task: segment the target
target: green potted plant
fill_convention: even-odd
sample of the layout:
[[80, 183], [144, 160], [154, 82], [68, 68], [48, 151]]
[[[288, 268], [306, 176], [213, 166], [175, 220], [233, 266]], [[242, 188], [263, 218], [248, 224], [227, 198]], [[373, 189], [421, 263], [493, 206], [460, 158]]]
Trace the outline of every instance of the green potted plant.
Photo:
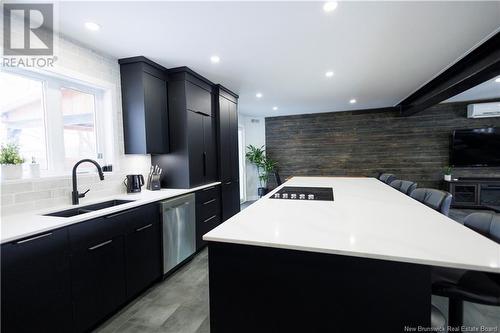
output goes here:
[[1, 146], [0, 153], [0, 160], [2, 176], [2, 180], [17, 179], [22, 178], [22, 163], [24, 163], [24, 159], [20, 155], [19, 151], [19, 147], [15, 144], [6, 144]]
[[265, 153], [264, 146], [258, 147], [251, 145], [247, 146], [246, 158], [253, 164], [257, 167], [257, 171], [259, 180], [259, 184], [258, 193], [259, 197], [264, 196], [268, 191], [267, 184], [271, 175], [275, 170], [278, 162], [266, 157]]
[[443, 170], [444, 176], [444, 180], [447, 181], [451, 181], [452, 179], [452, 174], [453, 168], [450, 166], [446, 166]]

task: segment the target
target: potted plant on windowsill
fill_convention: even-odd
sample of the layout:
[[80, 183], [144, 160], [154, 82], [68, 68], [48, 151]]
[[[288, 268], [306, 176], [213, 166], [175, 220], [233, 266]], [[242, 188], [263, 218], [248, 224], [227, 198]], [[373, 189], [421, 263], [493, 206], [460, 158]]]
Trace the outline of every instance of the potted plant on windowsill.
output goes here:
[[2, 146], [0, 152], [0, 162], [1, 166], [2, 180], [18, 179], [22, 177], [22, 163], [24, 163], [24, 159], [20, 156], [19, 151], [19, 147], [14, 144], [7, 144]]
[[446, 166], [443, 171], [444, 171], [444, 180], [447, 181], [451, 181], [452, 179], [452, 174], [453, 168], [450, 166]]
[[257, 167], [257, 171], [259, 180], [258, 196], [261, 197], [268, 193], [267, 183], [271, 174], [273, 173], [276, 168], [277, 162], [265, 156], [265, 151], [263, 146], [259, 148], [252, 145], [247, 146], [246, 158], [253, 164]]

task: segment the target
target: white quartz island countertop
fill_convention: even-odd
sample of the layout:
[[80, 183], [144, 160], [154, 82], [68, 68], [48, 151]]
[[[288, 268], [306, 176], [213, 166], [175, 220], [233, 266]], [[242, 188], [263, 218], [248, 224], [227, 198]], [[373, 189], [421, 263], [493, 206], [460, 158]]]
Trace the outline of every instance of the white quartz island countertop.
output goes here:
[[[204, 235], [203, 240], [211, 241], [280, 248], [422, 264], [493, 272], [500, 273], [500, 245], [383, 183], [373, 178], [301, 177], [295, 177], [208, 233]], [[334, 201], [283, 200], [272, 199], [269, 197], [283, 186], [324, 187], [333, 187]]]
[[[132, 194], [121, 194], [94, 200], [86, 200], [77, 206], [68, 205], [30, 213], [10, 215], [2, 218], [0, 223], [1, 239], [1, 243], [4, 243], [66, 226], [87, 220], [107, 215], [146, 204], [194, 192], [198, 190], [220, 184], [220, 182], [216, 182], [189, 189], [162, 189], [157, 191], [143, 190], [141, 192]], [[67, 218], [63, 217], [43, 216], [45, 214], [84, 206], [115, 199], [120, 200], [135, 200], [131, 202]], [[91, 197], [91, 193], [87, 197]]]

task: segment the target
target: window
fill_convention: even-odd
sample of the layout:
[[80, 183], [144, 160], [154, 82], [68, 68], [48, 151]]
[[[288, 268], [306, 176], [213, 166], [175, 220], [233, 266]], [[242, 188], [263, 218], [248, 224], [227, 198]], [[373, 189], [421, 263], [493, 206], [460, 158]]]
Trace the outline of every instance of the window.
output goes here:
[[43, 98], [43, 82], [24, 77], [1, 72], [0, 75], [0, 93], [1, 143], [16, 143], [20, 148], [20, 154], [29, 161], [33, 158], [39, 163], [42, 169], [47, 169], [47, 155], [45, 129], [45, 112]]
[[64, 79], [29, 73], [22, 73], [0, 72], [0, 87], [1, 143], [13, 143], [17, 144], [23, 157], [29, 162], [34, 158], [40, 165], [41, 169], [56, 173], [71, 170], [74, 163], [83, 158], [104, 159], [105, 155], [104, 151], [110, 144], [106, 144], [102, 129], [110, 127], [104, 124], [105, 118], [100, 108], [104, 94], [103, 90]]
[[97, 156], [95, 120], [95, 97], [94, 95], [63, 87], [61, 90], [61, 108], [63, 119], [63, 126], [65, 161], [65, 165], [67, 169], [71, 168], [77, 161], [86, 156]]

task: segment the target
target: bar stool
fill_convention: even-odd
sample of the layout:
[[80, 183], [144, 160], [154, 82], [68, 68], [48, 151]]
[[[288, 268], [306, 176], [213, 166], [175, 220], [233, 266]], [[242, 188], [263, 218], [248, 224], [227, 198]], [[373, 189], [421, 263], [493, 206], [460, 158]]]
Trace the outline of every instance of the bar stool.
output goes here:
[[431, 327], [437, 331], [444, 332], [444, 331], [446, 327], [446, 319], [444, 315], [437, 307], [432, 304], [431, 307]]
[[395, 175], [394, 174], [386, 173], [380, 173], [377, 178], [381, 181], [387, 184], [389, 184], [393, 181], [397, 179]]
[[[486, 305], [496, 306], [500, 306], [500, 275], [486, 272], [450, 270], [443, 268], [436, 268], [433, 273], [433, 281], [432, 290], [433, 294], [449, 298], [449, 306], [448, 321], [450, 326], [455, 327], [461, 327], [463, 323], [463, 301]], [[500, 244], [500, 215], [492, 213], [472, 213], [465, 218], [464, 225]], [[449, 273], [454, 271], [459, 273], [454, 278], [444, 277]]]
[[390, 186], [398, 190], [403, 193], [409, 195], [416, 189], [417, 185], [417, 183], [405, 180], [395, 180], [390, 183]]
[[426, 188], [418, 188], [413, 191], [410, 195], [414, 199], [423, 203], [431, 208], [436, 210], [447, 216], [448, 216], [452, 198], [451, 194], [447, 192], [434, 189]]

